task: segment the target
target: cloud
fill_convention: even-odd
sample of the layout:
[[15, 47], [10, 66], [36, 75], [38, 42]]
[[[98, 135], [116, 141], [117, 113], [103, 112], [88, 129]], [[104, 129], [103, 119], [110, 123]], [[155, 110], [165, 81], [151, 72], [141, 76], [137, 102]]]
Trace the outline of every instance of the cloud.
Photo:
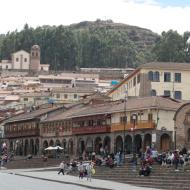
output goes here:
[[137, 3], [151, 5], [158, 5], [158, 3], [154, 0], [123, 0], [124, 2], [129, 3]]
[[176, 30], [181, 33], [188, 30], [190, 31], [190, 27], [188, 23], [188, 19], [190, 18], [190, 7], [168, 6], [163, 7], [157, 0], [53, 0], [55, 1], [49, 0], [44, 1], [34, 0], [29, 3], [26, 3], [26, 0], [7, 0], [1, 2], [1, 7], [3, 7], [0, 12], [1, 24], [0, 33], [5, 33], [10, 30], [11, 31], [18, 29], [18, 30], [22, 29], [25, 23], [27, 23], [33, 27], [45, 25], [68, 25], [74, 23], [80, 22], [86, 20], [92, 21], [98, 19], [110, 19], [114, 21], [127, 24], [134, 25], [145, 28], [150, 29], [155, 32], [160, 33], [163, 31], [167, 31], [170, 29]]

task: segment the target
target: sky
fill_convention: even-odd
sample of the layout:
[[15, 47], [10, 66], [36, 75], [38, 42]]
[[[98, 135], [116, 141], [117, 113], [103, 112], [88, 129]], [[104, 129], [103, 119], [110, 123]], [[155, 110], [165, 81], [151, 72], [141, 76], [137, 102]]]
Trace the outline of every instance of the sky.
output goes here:
[[112, 19], [114, 22], [127, 24], [149, 29], [159, 34], [164, 31], [173, 30], [177, 30], [181, 35], [186, 31], [190, 31], [190, 26], [189, 22], [190, 16], [190, 0], [31, 0], [33, 1], [27, 0], [2, 0], [0, 4], [1, 8], [0, 15], [0, 34], [16, 30], [20, 31], [26, 23], [33, 28], [44, 25], [68, 25], [84, 21], [94, 21], [97, 19], [105, 20]]

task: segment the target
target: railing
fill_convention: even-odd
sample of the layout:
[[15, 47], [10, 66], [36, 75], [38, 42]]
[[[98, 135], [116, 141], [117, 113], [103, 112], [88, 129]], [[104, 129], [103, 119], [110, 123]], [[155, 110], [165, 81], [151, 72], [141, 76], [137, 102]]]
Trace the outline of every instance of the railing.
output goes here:
[[6, 132], [5, 134], [5, 138], [21, 137], [34, 136], [38, 136], [39, 134], [39, 130], [24, 130], [26, 131], [15, 132], [17, 131], [11, 132]]
[[111, 127], [108, 125], [104, 125], [102, 126], [91, 126], [77, 127], [73, 127], [72, 130], [72, 134], [90, 134], [99, 133], [103, 133], [110, 132], [111, 131]]
[[[156, 125], [155, 121], [151, 121], [141, 120], [140, 122], [139, 120], [135, 126], [135, 130], [144, 129], [153, 129], [157, 126]], [[124, 123], [115, 123], [117, 124], [112, 124], [111, 128], [111, 132], [119, 131], [123, 131], [124, 129]], [[133, 129], [134, 127], [133, 123], [127, 122], [125, 128], [126, 131], [131, 131], [132, 127]]]

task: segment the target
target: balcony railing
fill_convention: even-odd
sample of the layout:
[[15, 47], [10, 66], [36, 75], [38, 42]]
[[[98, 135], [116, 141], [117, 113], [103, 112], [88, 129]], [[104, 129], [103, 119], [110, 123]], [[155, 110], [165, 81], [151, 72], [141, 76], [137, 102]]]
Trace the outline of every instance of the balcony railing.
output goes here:
[[[146, 129], [153, 129], [157, 126], [156, 125], [155, 121], [149, 121], [143, 120], [143, 121], [141, 120], [140, 122], [139, 120], [135, 126], [135, 130]], [[119, 131], [123, 131], [124, 129], [124, 123], [115, 123], [117, 124], [112, 124], [111, 128], [111, 132]], [[127, 122], [125, 128], [126, 131], [132, 131], [130, 130], [134, 127], [133, 123]]]
[[90, 134], [101, 133], [105, 133], [110, 132], [111, 128], [109, 125], [104, 125], [102, 126], [89, 126], [77, 127], [73, 127], [72, 129], [72, 133], [75, 134]]
[[5, 138], [23, 137], [32, 136], [39, 136], [39, 130], [27, 130], [23, 131], [19, 131], [21, 132], [16, 131], [12, 132], [14, 131], [10, 132], [6, 132], [5, 134]]

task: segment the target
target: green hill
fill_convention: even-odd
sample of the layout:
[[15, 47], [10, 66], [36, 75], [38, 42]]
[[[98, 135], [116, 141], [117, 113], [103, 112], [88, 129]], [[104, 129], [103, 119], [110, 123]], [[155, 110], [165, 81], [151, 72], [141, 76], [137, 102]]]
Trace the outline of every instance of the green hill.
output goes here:
[[21, 32], [14, 31], [5, 35], [0, 35], [0, 59], [5, 59], [10, 58], [11, 53], [21, 49], [28, 51], [33, 44], [39, 44], [41, 48], [41, 57], [42, 63], [46, 63], [51, 65], [51, 69], [62, 70], [73, 70], [77, 68], [84, 67], [135, 67], [138, 65], [153, 60], [151, 51], [159, 37], [160, 36], [147, 29], [142, 28], [119, 23], [115, 23], [110, 20], [104, 21], [98, 20], [94, 22], [85, 21], [67, 26], [45, 26], [34, 28], [36, 29], [30, 27], [26, 24]]

